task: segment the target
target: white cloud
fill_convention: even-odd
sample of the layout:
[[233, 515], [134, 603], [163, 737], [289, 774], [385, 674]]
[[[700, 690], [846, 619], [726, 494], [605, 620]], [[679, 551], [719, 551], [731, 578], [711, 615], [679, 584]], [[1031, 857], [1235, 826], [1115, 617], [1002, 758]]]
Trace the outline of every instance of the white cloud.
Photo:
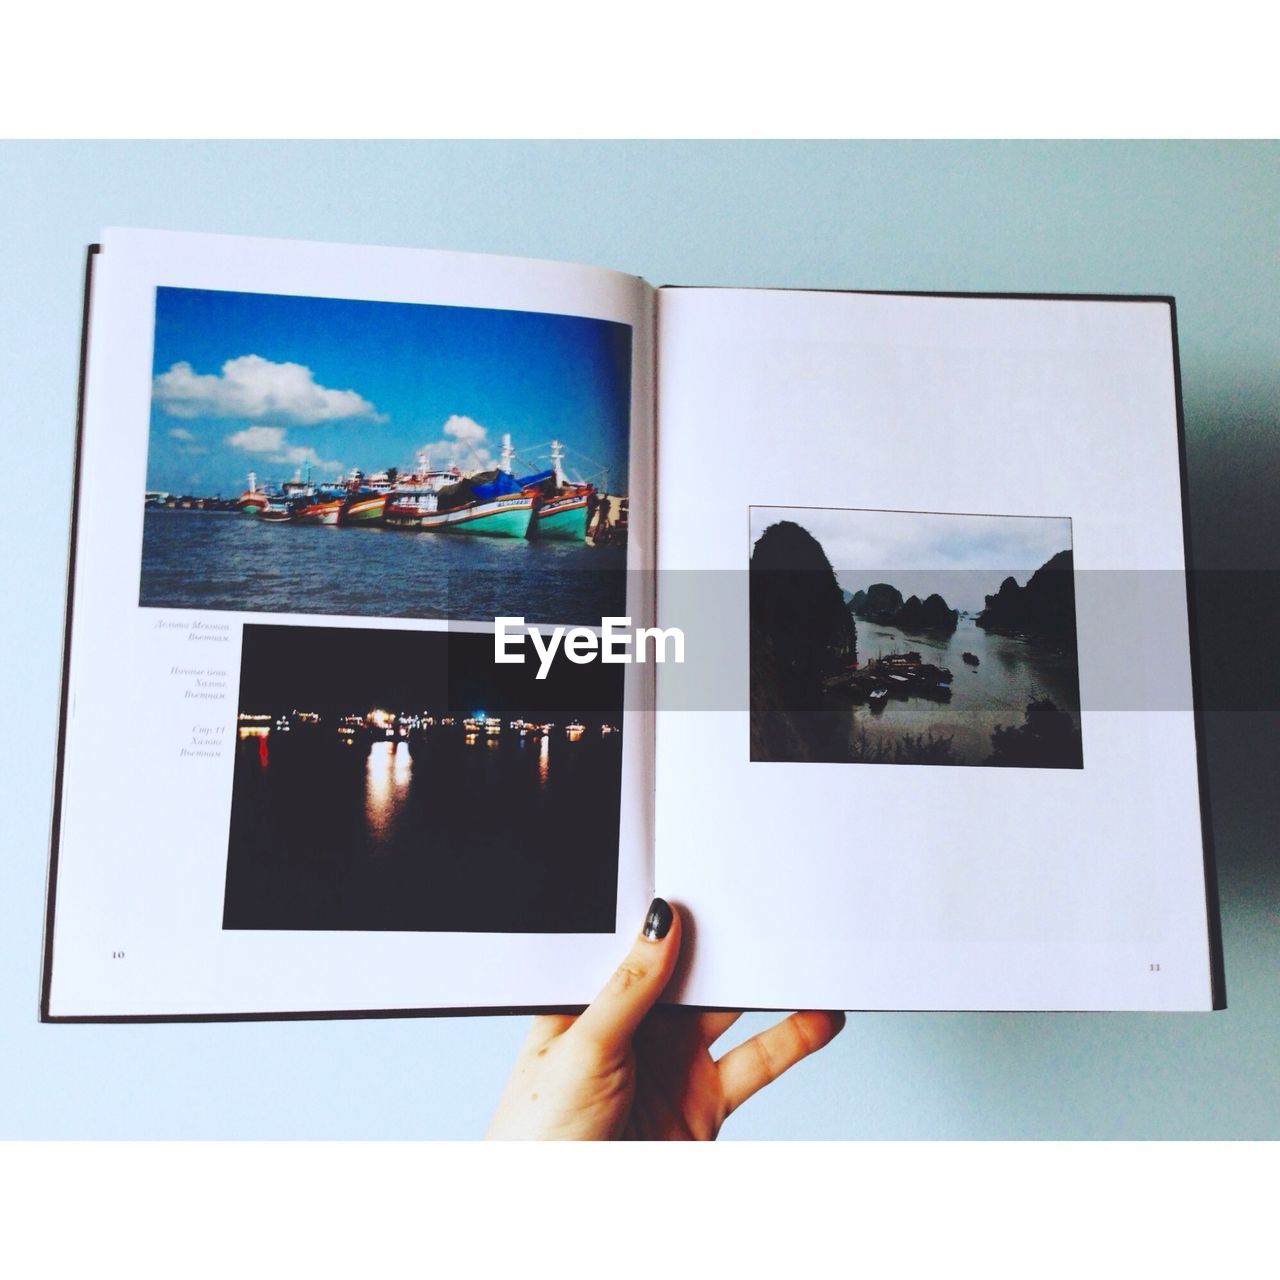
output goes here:
[[308, 464], [315, 471], [338, 475], [344, 470], [342, 463], [336, 460], [322, 458], [313, 447], [294, 444], [288, 440], [285, 427], [254, 425], [226, 436], [226, 443], [237, 449], [259, 456], [265, 461], [296, 469]]
[[227, 437], [227, 443], [234, 447], [248, 452], [265, 454], [278, 452], [283, 449], [286, 437], [286, 429], [279, 427], [255, 425], [234, 433]]
[[432, 468], [444, 468], [454, 464], [464, 471], [491, 468], [496, 463], [487, 439], [488, 431], [484, 426], [466, 415], [452, 414], [441, 427], [444, 438], [425, 445], [424, 450]]
[[469, 416], [453, 414], [446, 421], [443, 427], [444, 434], [461, 441], [476, 441], [483, 440], [487, 434], [487, 429]]
[[184, 428], [174, 428], [168, 432], [168, 437], [177, 443], [173, 447], [177, 454], [187, 456], [198, 456], [208, 452], [207, 447], [199, 442], [195, 434]]
[[168, 415], [180, 418], [212, 417], [224, 418], [272, 416], [297, 426], [353, 418], [385, 420], [373, 404], [353, 390], [335, 390], [319, 385], [308, 367], [292, 362], [277, 363], [250, 353], [224, 362], [219, 374], [198, 374], [189, 362], [179, 361], [153, 379], [153, 397]]
[[310, 465], [314, 471], [330, 474], [335, 478], [341, 475], [344, 469], [342, 463], [336, 460], [322, 459], [314, 448], [307, 446], [292, 446], [275, 460], [299, 467], [305, 464]]

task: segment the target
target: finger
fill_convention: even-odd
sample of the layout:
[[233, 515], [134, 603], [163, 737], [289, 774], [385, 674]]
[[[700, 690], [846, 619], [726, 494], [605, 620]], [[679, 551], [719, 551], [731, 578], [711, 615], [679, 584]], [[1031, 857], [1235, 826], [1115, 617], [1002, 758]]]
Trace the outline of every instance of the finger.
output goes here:
[[698, 1026], [699, 1032], [705, 1044], [711, 1045], [733, 1025], [741, 1016], [741, 1012], [725, 1011], [707, 1011], [700, 1014], [698, 1018]]
[[575, 1022], [577, 1015], [571, 1014], [547, 1014], [534, 1016], [523, 1046], [524, 1052], [535, 1051], [559, 1036]]
[[845, 1014], [838, 1012], [801, 1011], [793, 1014], [726, 1053], [717, 1063], [723, 1096], [729, 1113], [802, 1059], [827, 1045], [845, 1025]]
[[678, 914], [662, 899], [657, 898], [651, 906], [643, 930], [636, 938], [627, 956], [598, 996], [579, 1017], [571, 1030], [573, 1036], [593, 1045], [602, 1054], [611, 1055], [625, 1052], [636, 1029], [662, 993], [674, 969], [680, 946], [680, 922]]

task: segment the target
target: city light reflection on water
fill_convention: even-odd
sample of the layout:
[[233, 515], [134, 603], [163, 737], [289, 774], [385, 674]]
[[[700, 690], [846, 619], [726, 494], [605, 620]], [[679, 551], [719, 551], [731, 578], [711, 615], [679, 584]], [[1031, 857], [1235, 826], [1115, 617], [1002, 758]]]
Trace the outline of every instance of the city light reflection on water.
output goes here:
[[408, 783], [412, 769], [412, 759], [408, 744], [401, 740], [396, 744], [393, 756], [393, 767], [394, 781], [397, 788], [403, 789]]
[[241, 740], [252, 739], [257, 739], [258, 745], [258, 759], [260, 766], [265, 767], [268, 763], [268, 741], [269, 729], [265, 727], [251, 726], [241, 726], [238, 730], [238, 736]]
[[257, 755], [259, 766], [263, 768], [267, 767], [269, 763], [269, 750], [268, 745], [269, 729], [264, 726], [242, 726], [238, 730], [238, 737], [242, 740], [257, 739]]
[[379, 741], [370, 746], [366, 766], [365, 808], [370, 832], [380, 841], [387, 838], [392, 824], [406, 797], [412, 772], [412, 757], [407, 742]]
[[468, 747], [461, 726], [434, 726], [405, 738], [380, 736], [340, 723], [242, 735], [237, 747], [224, 917], [226, 928], [436, 930], [454, 932], [608, 932], [614, 928], [616, 897], [616, 837], [621, 774], [621, 735], [585, 732], [574, 742], [562, 723], [535, 734], [504, 720], [501, 732], [476, 734]]

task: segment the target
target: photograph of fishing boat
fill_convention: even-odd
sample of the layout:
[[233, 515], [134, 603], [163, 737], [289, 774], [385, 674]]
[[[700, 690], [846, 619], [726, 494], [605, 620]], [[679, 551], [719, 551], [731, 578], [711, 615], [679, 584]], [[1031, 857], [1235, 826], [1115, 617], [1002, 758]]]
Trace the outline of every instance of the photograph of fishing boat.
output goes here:
[[545, 680], [535, 679], [536, 666], [496, 665], [491, 637], [476, 634], [249, 624], [243, 634], [223, 923], [225, 929], [487, 932], [610, 932], [615, 926], [622, 750], [622, 667], [557, 661]]
[[473, 620], [509, 613], [544, 621], [590, 623], [625, 610], [632, 335], [627, 325], [582, 317], [459, 307], [160, 288], [158, 292], [139, 600], [142, 606]]
[[1069, 518], [943, 514], [815, 508], [751, 508], [750, 592], [751, 760], [892, 764], [1083, 768], [1071, 526]]

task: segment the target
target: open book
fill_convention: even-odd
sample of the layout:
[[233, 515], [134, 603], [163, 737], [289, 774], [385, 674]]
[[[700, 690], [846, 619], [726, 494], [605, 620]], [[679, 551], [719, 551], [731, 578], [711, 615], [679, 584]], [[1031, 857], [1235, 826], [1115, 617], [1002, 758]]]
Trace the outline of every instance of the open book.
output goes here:
[[475, 255], [112, 229], [91, 253], [42, 1011], [46, 1020], [366, 1015], [584, 1004], [602, 986], [656, 891], [681, 906], [689, 928], [672, 1000], [711, 1006], [879, 1009], [1210, 1009], [1224, 1005], [1216, 889], [1203, 819], [1184, 541], [1184, 479], [1172, 300], [663, 288], [605, 269]]

